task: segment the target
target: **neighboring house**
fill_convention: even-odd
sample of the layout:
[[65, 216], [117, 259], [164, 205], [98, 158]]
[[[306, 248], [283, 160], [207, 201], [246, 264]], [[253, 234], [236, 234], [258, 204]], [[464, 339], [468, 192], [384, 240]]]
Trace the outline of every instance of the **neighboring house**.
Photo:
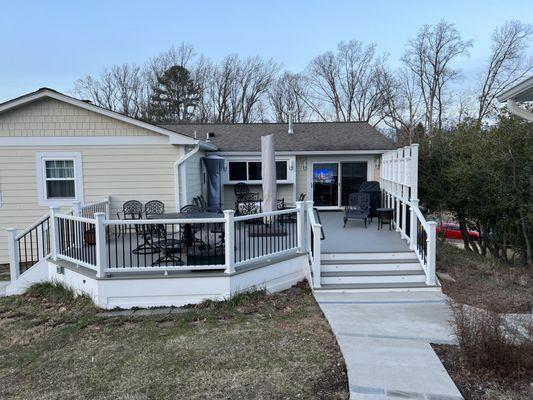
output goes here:
[[[46, 279], [60, 280], [90, 295], [101, 307], [179, 305], [211, 298], [224, 298], [238, 291], [260, 286], [277, 291], [307, 277], [315, 289], [424, 290], [438, 288], [435, 276], [435, 224], [427, 222], [418, 208], [417, 198], [418, 162], [416, 145], [400, 149], [366, 122], [271, 124], [184, 124], [155, 126], [93, 105], [49, 89], [43, 89], [0, 104], [0, 263], [10, 262], [12, 282], [8, 292], [17, 293], [30, 283]], [[252, 216], [236, 216], [230, 211], [189, 223], [182, 219], [134, 222], [117, 220], [116, 214], [127, 200], [162, 200], [167, 212], [178, 211], [195, 197], [206, 193], [206, 174], [202, 161], [203, 156], [214, 154], [225, 159], [222, 175], [224, 210], [235, 210], [234, 184], [246, 182], [254, 192], [261, 192], [260, 136], [275, 134], [278, 197], [293, 205], [301, 193], [306, 194], [306, 203], [298, 203], [295, 208]], [[364, 181], [379, 181], [382, 189], [382, 205], [395, 210], [392, 232], [359, 226], [342, 227], [342, 211], [348, 203], [348, 198]], [[319, 210], [338, 212], [323, 213], [322, 224], [312, 206]]]
[[498, 97], [499, 102], [505, 102], [508, 108], [511, 113], [527, 120], [533, 122], [533, 111], [521, 107], [516, 103], [529, 102], [533, 102], [533, 75], [527, 79], [523, 81], [503, 92]]

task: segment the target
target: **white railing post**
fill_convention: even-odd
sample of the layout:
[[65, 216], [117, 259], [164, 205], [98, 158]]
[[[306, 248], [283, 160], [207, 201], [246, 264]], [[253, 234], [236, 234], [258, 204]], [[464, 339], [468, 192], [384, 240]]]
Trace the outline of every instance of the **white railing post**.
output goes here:
[[410, 246], [409, 246], [411, 250], [416, 250], [417, 246], [417, 219], [418, 217], [416, 212], [415, 209], [417, 209], [419, 205], [419, 200], [415, 198], [416, 199], [411, 199], [410, 204], [411, 202], [410, 213]]
[[7, 237], [8, 241], [9, 256], [10, 274], [10, 279], [12, 283], [19, 277], [20, 273], [19, 264], [20, 260], [17, 243], [17, 229], [13, 227], [7, 229], [8, 235]]
[[411, 198], [418, 198], [418, 165], [419, 145], [417, 144], [411, 144], [411, 171], [410, 175], [411, 181]]
[[313, 230], [313, 258], [312, 256], [313, 264], [313, 288], [321, 288], [321, 224], [313, 224], [312, 228]]
[[304, 213], [305, 209], [304, 206], [304, 202], [298, 201], [296, 202], [297, 218], [297, 237], [298, 253], [305, 253], [304, 232], [305, 217]]
[[234, 218], [235, 210], [224, 210], [225, 226], [225, 264], [226, 268], [224, 272], [228, 274], [235, 272], [235, 245], [234, 241], [235, 223]]
[[106, 229], [105, 222], [106, 214], [101, 212], [94, 213], [95, 223], [95, 231], [96, 253], [96, 277], [101, 278], [105, 276], [105, 271], [108, 267], [107, 263], [106, 242]]
[[407, 207], [406, 203], [407, 199], [406, 191], [407, 193], [406, 187], [402, 185], [401, 188], [401, 193], [402, 197], [401, 204], [402, 211], [401, 230], [401, 235], [404, 239], [407, 237], [406, 232], [406, 215]]
[[106, 215], [106, 219], [109, 220], [111, 219], [111, 197], [110, 195], [106, 195], [105, 197], [104, 195], [104, 200], [106, 203], [106, 209], [105, 213]]
[[434, 221], [429, 221], [428, 224], [429, 228], [429, 232], [427, 232], [427, 260], [426, 283], [428, 285], [435, 285], [436, 283], [436, 231], [437, 223]]
[[56, 215], [59, 211], [59, 207], [53, 204], [50, 208], [50, 231], [51, 253], [51, 258], [55, 261], [57, 261], [57, 255], [60, 247], [59, 244], [59, 228], [58, 219]]
[[82, 211], [81, 201], [74, 201], [73, 204], [73, 216], [82, 216], [81, 209]]
[[306, 213], [306, 217], [307, 221], [305, 225], [306, 229], [306, 250], [310, 251], [311, 247], [311, 230], [312, 228], [310, 224], [310, 213], [313, 213], [313, 201], [305, 201], [306, 207], [305, 205]]

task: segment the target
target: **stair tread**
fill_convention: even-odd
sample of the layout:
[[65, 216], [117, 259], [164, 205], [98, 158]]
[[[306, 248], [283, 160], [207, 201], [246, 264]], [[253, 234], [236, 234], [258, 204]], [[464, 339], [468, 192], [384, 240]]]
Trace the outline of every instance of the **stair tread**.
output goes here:
[[360, 260], [331, 260], [327, 259], [325, 260], [321, 259], [321, 265], [350, 264], [395, 264], [416, 263], [420, 263], [417, 257], [412, 259], [382, 259]]
[[439, 286], [435, 285], [428, 285], [424, 282], [397, 282], [393, 283], [360, 283], [338, 284], [322, 284], [320, 288], [316, 288], [313, 290], [324, 290], [347, 289], [379, 289], [408, 288], [435, 288]]
[[416, 270], [393, 270], [377, 271], [373, 270], [355, 271], [340, 271], [328, 272], [322, 271], [321, 274], [322, 277], [333, 277], [337, 276], [341, 277], [350, 276], [390, 276], [413, 275], [424, 275], [424, 271], [422, 269]]

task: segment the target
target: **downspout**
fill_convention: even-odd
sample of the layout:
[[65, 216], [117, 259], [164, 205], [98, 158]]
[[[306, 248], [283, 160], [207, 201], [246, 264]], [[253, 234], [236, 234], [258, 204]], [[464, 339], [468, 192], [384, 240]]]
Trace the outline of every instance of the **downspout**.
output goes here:
[[[200, 149], [200, 145], [201, 144], [197, 143], [194, 148], [179, 159], [174, 163], [175, 187], [176, 209], [178, 213], [182, 206], [182, 203], [186, 203], [187, 200], [186, 195], [186, 176], [185, 171], [186, 170], [182, 169], [182, 176], [180, 176], [180, 166], [191, 157], [195, 155]], [[180, 191], [180, 181], [183, 180], [183, 191]], [[183, 202], [181, 201], [183, 197]]]

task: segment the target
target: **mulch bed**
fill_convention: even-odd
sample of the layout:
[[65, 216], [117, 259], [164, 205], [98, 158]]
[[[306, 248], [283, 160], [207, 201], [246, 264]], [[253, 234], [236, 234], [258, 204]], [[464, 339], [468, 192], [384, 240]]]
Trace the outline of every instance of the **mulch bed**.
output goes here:
[[448, 345], [437, 345], [433, 344], [432, 346], [452, 379], [466, 400], [476, 400], [480, 399], [487, 400], [529, 400], [533, 398], [533, 382], [525, 381], [502, 381], [493, 376], [474, 373], [467, 367], [462, 359], [458, 346]]

